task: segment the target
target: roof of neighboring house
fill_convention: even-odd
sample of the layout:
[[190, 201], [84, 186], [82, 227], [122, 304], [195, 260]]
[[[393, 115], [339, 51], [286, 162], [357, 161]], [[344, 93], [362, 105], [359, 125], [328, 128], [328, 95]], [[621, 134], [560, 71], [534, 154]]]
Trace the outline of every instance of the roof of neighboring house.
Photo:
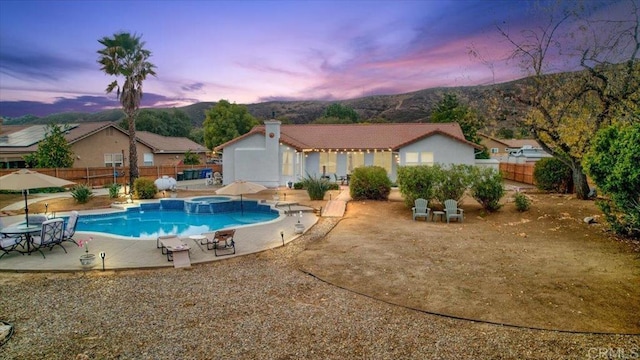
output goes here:
[[533, 139], [499, 139], [482, 133], [478, 133], [479, 136], [484, 137], [491, 140], [502, 144], [507, 147], [516, 149], [525, 146], [530, 146], [536, 148], [541, 148], [541, 146], [537, 140]]
[[[455, 123], [386, 123], [382, 124], [318, 124], [280, 125], [280, 142], [295, 148], [300, 151], [317, 149], [374, 150], [396, 150], [427, 137], [438, 134], [446, 136], [479, 149], [483, 147], [466, 140], [459, 125]], [[258, 125], [246, 134], [218, 146], [215, 150], [219, 150], [254, 134], [265, 134], [265, 125]]]
[[136, 137], [140, 140], [151, 146], [156, 152], [173, 153], [183, 153], [187, 151], [198, 153], [207, 151], [207, 149], [201, 145], [185, 137], [168, 137], [145, 131], [136, 131]]
[[[167, 137], [144, 131], [136, 131], [136, 139], [156, 152], [171, 153], [183, 153], [190, 150], [196, 153], [206, 151], [207, 149], [187, 138], [181, 137]], [[86, 122], [76, 124], [59, 124], [63, 126], [67, 125], [71, 128], [65, 133], [65, 138], [70, 145], [90, 136], [110, 126], [128, 136], [128, 132], [120, 128], [113, 122]], [[36, 151], [39, 143], [43, 137], [25, 143], [25, 146], [3, 146], [0, 141], [0, 152], [24, 153], [28, 153]], [[7, 125], [3, 124], [1, 130], [0, 136], [5, 136], [9, 137], [31, 129], [41, 128], [46, 125]]]

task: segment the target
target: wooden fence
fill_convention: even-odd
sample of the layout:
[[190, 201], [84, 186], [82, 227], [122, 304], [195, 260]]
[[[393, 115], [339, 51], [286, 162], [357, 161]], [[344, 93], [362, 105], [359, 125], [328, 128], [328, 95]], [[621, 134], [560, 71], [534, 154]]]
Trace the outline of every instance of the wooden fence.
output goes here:
[[[129, 179], [129, 167], [88, 167], [86, 168], [39, 168], [33, 170], [44, 174], [64, 179], [80, 184], [86, 184], [91, 187], [103, 187], [112, 183], [127, 184]], [[196, 179], [200, 177], [202, 170], [206, 169], [210, 169], [214, 172], [222, 172], [222, 166], [215, 164], [207, 164], [203, 165], [176, 165], [142, 166], [139, 167], [139, 177], [144, 177], [154, 180], [163, 176], [168, 176], [177, 179], [184, 178], [185, 170], [198, 170]], [[0, 169], [0, 177], [20, 169], [12, 168], [14, 169]]]
[[506, 163], [500, 162], [500, 170], [502, 174], [504, 179], [510, 180], [522, 183], [529, 184], [534, 184], [533, 171], [534, 173], [535, 162], [523, 163]]

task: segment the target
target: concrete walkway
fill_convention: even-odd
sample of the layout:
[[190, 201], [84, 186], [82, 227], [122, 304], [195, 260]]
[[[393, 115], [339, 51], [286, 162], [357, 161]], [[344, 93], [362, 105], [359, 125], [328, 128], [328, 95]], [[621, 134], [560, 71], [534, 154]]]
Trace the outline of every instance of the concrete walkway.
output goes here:
[[[316, 223], [318, 219], [311, 208], [298, 205], [294, 203], [265, 201], [269, 204], [281, 210], [282, 215], [276, 220], [261, 224], [238, 227], [236, 231], [236, 255], [215, 257], [213, 250], [207, 250], [205, 246], [191, 239], [184, 239], [190, 247], [191, 264], [195, 264], [225, 259], [236, 256], [259, 252], [284, 245], [300, 236], [294, 229], [299, 219], [304, 226], [305, 232]], [[173, 266], [156, 246], [156, 240], [128, 240], [77, 232], [74, 237], [76, 241], [92, 238], [88, 245], [89, 252], [96, 255], [97, 260], [93, 270], [102, 270], [102, 260], [98, 257], [101, 252], [105, 253], [104, 270], [169, 267]], [[63, 245], [67, 253], [58, 245], [51, 250], [43, 250], [44, 257], [38, 252], [23, 255], [14, 251], [5, 255], [0, 260], [0, 271], [83, 271], [79, 259], [85, 250], [70, 242], [64, 242]], [[330, 200], [322, 216], [342, 216], [348, 200], [348, 188], [343, 188], [340, 194], [335, 200]], [[184, 189], [197, 189], [205, 186], [201, 180], [179, 182], [178, 187]], [[2, 217], [5, 226], [24, 221], [24, 215]], [[71, 195], [67, 192], [40, 196], [36, 199], [30, 199], [29, 204], [45, 199]], [[18, 210], [24, 208], [24, 200], [6, 207], [2, 210]], [[105, 209], [80, 212], [81, 214], [104, 213]], [[95, 194], [109, 193], [106, 189], [94, 189]], [[302, 217], [291, 216], [289, 208], [294, 215], [302, 212]], [[67, 213], [57, 213], [61, 216], [67, 216]]]

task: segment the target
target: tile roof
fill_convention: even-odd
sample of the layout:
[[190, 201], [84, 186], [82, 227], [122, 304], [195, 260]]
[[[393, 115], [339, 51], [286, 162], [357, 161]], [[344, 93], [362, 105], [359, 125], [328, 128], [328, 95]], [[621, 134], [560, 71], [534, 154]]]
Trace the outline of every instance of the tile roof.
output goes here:
[[480, 136], [508, 146], [510, 148], [520, 148], [526, 145], [531, 146], [535, 148], [541, 148], [540, 144], [537, 140], [533, 139], [499, 139], [482, 133], [478, 133]]
[[[208, 151], [206, 148], [187, 138], [181, 137], [167, 137], [144, 131], [137, 131], [136, 136], [138, 140], [156, 152], [183, 153], [189, 150], [196, 153]], [[120, 128], [113, 122], [82, 122], [84, 123], [68, 124], [73, 127], [65, 133], [65, 138], [70, 145], [80, 140], [90, 136], [108, 127], [112, 127], [117, 130], [128, 136], [128, 132]], [[33, 125], [7, 125], [3, 124], [1, 131], [2, 135], [16, 132], [27, 128]], [[24, 147], [0, 148], [0, 152], [6, 151], [17, 152], [32, 152], [37, 150], [38, 143]], [[59, 124], [63, 126], [66, 124]]]
[[[386, 123], [382, 124], [319, 124], [281, 125], [280, 130], [281, 134], [280, 141], [300, 151], [307, 149], [332, 149], [385, 150], [390, 149], [395, 150], [431, 135], [440, 134], [470, 145], [477, 148], [481, 147], [466, 140], [459, 125], [455, 123]], [[265, 125], [260, 125], [255, 127], [248, 133], [216, 147], [216, 150], [222, 149], [246, 137], [256, 134], [265, 134]]]
[[145, 131], [136, 131], [136, 136], [139, 140], [144, 142], [152, 147], [156, 151], [172, 153], [183, 153], [189, 150], [196, 153], [208, 151], [207, 149], [201, 145], [185, 137], [168, 137]]

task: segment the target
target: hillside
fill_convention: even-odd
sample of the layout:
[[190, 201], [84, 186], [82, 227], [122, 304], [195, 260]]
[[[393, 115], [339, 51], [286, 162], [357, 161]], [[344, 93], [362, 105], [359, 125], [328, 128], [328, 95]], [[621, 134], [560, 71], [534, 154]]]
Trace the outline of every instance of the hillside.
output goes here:
[[[484, 131], [492, 132], [501, 127], [516, 128], [515, 120], [521, 116], [517, 110], [501, 115], [501, 119], [495, 119], [489, 112], [490, 104], [494, 103], [500, 90], [504, 90], [516, 86], [521, 79], [513, 82], [488, 86], [481, 86], [446, 88], [432, 88], [409, 93], [394, 95], [380, 95], [340, 101], [273, 101], [246, 105], [250, 113], [259, 120], [269, 119], [274, 113], [278, 119], [285, 119], [294, 124], [308, 123], [320, 117], [327, 106], [333, 102], [337, 102], [352, 107], [361, 117], [362, 121], [371, 121], [375, 119], [382, 119], [389, 122], [424, 122], [428, 121], [433, 107], [441, 100], [445, 93], [455, 93], [460, 101], [474, 109], [487, 120], [487, 127]], [[5, 124], [92, 122], [97, 121], [119, 121], [125, 114], [120, 110], [109, 110], [96, 113], [65, 113], [55, 114], [44, 117], [38, 117], [29, 115], [18, 118], [5, 118]], [[194, 127], [201, 127], [204, 120], [206, 110], [215, 105], [215, 102], [202, 102], [178, 108], [188, 115]]]

